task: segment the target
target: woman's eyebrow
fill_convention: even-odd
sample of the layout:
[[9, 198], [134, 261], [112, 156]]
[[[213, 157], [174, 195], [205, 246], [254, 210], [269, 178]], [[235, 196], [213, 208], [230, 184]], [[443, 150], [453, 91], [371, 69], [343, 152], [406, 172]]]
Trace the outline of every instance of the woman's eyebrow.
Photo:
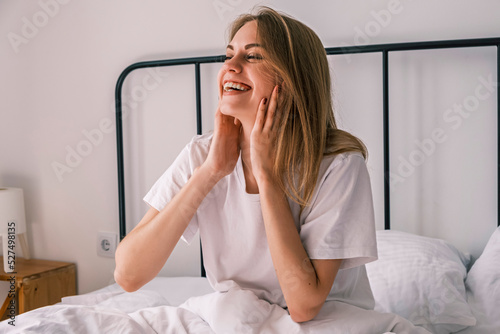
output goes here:
[[[244, 49], [248, 49], [256, 47], [261, 47], [263, 46], [257, 43], [253, 43], [245, 45]], [[234, 47], [230, 44], [225, 48], [232, 50], [234, 50]]]

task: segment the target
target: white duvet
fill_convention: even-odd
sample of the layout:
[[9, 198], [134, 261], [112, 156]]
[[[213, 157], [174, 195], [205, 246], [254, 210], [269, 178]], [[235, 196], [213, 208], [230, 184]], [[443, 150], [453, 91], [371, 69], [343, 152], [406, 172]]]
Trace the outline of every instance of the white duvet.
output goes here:
[[[125, 292], [115, 285], [90, 294], [64, 298], [61, 303], [51, 306], [40, 308], [16, 317], [15, 326], [9, 325], [7, 321], [0, 323], [0, 333], [137, 333], [232, 333], [290, 333], [343, 333], [430, 333], [422, 328], [413, 326], [410, 322], [395, 314], [370, 311], [336, 301], [327, 302], [314, 320], [300, 324], [293, 322], [287, 311], [280, 307], [259, 299], [249, 290], [235, 289], [223, 293], [210, 291], [206, 282], [201, 279], [178, 278], [157, 280], [137, 291], [132, 293]], [[188, 292], [185, 287], [192, 287]]]

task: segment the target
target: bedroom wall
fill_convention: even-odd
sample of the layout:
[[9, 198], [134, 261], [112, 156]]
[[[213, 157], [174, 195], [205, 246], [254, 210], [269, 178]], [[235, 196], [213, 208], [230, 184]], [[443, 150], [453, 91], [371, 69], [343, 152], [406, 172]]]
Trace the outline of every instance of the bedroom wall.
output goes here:
[[[77, 262], [79, 294], [113, 283], [114, 260], [96, 255], [96, 238], [99, 231], [118, 232], [118, 212], [113, 96], [116, 79], [126, 66], [140, 60], [221, 54], [224, 50], [226, 27], [232, 18], [258, 4], [266, 4], [295, 16], [313, 28], [326, 46], [334, 46], [499, 36], [500, 27], [500, 3], [494, 0], [475, 2], [462, 0], [430, 1], [393, 0], [353, 1], [287, 1], [195, 0], [191, 1], [3, 0], [0, 4], [0, 125], [0, 186], [24, 187], [29, 239], [33, 258]], [[496, 80], [491, 48], [451, 56], [442, 52], [419, 56], [399, 55], [390, 59], [400, 71], [391, 72], [391, 90], [403, 96], [391, 101], [391, 108], [398, 110], [391, 124], [394, 138], [393, 169], [397, 182], [394, 189], [393, 219], [397, 228], [433, 236], [451, 235], [452, 241], [478, 255], [496, 224], [496, 187], [495, 159], [496, 103], [490, 80]], [[128, 141], [128, 162], [141, 176], [128, 175], [128, 188], [138, 190], [129, 196], [135, 205], [129, 217], [144, 210], [140, 198], [184, 144], [195, 132], [192, 121], [192, 82], [182, 76], [184, 70], [167, 69], [134, 75], [126, 84], [128, 107], [127, 134], [139, 136], [137, 141]], [[362, 59], [357, 56], [332, 59], [337, 108], [342, 126], [359, 135], [368, 144], [377, 216], [377, 227], [382, 228], [380, 139], [381, 102], [380, 73], [375, 67], [381, 60], [374, 55]], [[197, 245], [179, 251], [165, 274], [197, 274]], [[209, 130], [214, 101], [213, 87], [204, 94], [204, 122]], [[478, 177], [460, 184], [464, 173], [455, 175], [456, 166]], [[217, 65], [204, 68], [204, 80], [209, 80], [217, 72]], [[433, 148], [422, 146], [427, 139], [435, 141]], [[455, 104], [468, 109], [460, 113], [453, 109]], [[455, 156], [452, 163], [442, 162], [447, 155]], [[425, 110], [437, 111], [420, 118]], [[142, 151], [139, 142], [146, 145]]]

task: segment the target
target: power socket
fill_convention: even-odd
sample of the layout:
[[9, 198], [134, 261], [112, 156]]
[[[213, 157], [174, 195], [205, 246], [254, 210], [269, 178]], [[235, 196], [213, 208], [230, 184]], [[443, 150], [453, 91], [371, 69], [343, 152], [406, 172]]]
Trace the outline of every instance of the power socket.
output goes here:
[[106, 232], [99, 232], [98, 235], [96, 248], [97, 246], [97, 255], [105, 257], [109, 257], [114, 258], [115, 253], [117, 245], [117, 235], [116, 233]]

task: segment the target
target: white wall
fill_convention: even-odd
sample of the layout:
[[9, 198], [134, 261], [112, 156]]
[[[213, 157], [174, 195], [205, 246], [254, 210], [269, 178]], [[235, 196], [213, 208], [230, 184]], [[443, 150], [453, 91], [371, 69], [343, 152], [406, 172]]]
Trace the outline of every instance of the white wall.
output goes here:
[[[30, 245], [35, 258], [77, 262], [79, 293], [85, 293], [113, 282], [114, 260], [96, 256], [95, 244], [98, 231], [118, 232], [117, 183], [113, 96], [117, 77], [126, 66], [140, 60], [221, 54], [224, 50], [227, 24], [238, 14], [247, 11], [256, 4], [268, 4], [294, 16], [311, 26], [328, 46], [489, 37], [500, 36], [500, 2], [492, 0], [477, 2], [460, 0], [430, 1], [286, 1], [196, 0], [186, 1], [2, 0], [0, 4], [0, 125], [0, 185], [24, 187]], [[396, 67], [391, 76], [391, 94], [402, 94], [390, 102], [392, 110], [398, 110], [391, 124], [394, 138], [400, 133], [402, 139], [394, 143], [393, 170], [397, 170], [399, 157], [408, 158], [416, 148], [415, 140], [427, 139], [436, 127], [444, 128], [449, 138], [394, 190], [394, 220], [409, 222], [402, 229], [438, 236], [445, 232], [463, 231], [457, 242], [478, 252], [476, 233], [482, 244], [496, 224], [496, 176], [495, 169], [496, 130], [495, 99], [493, 95], [482, 100], [479, 107], [455, 129], [443, 116], [450, 107], [474, 94], [480, 76], [496, 78], [491, 50], [477, 50], [448, 57], [445, 53], [417, 56], [396, 55], [390, 59]], [[144, 173], [136, 180], [130, 179], [129, 188], [139, 191], [129, 197], [139, 204], [142, 188], [148, 187], [163, 169], [147, 163], [166, 164], [195, 131], [192, 121], [191, 78], [183, 78], [181, 71], [171, 69], [149, 75], [148, 98], [143, 101], [139, 95], [128, 97], [135, 103], [130, 114], [147, 109], [154, 118], [155, 105], [164, 105], [165, 118], [158, 122], [130, 117], [127, 132], [138, 136], [138, 140], [128, 144], [138, 145], [141, 141], [149, 147], [142, 163], [129, 154], [128, 163]], [[381, 103], [380, 72], [374, 67], [381, 62], [375, 56], [332, 59], [339, 116], [344, 126], [362, 137], [370, 147], [370, 163], [377, 206], [377, 225], [382, 227], [380, 163], [379, 152]], [[446, 175], [457, 163], [441, 165], [447, 155], [458, 155], [471, 174], [480, 176], [478, 180], [451, 188], [448, 183], [440, 187], [441, 177], [431, 181], [437, 188], [423, 188], [421, 179], [430, 175]], [[445, 213], [448, 221], [443, 228], [415, 227], [411, 224]], [[127, 80], [125, 94], [135, 93], [149, 73], [141, 73]], [[196, 264], [185, 265], [183, 256], [171, 269], [172, 274], [196, 271]], [[209, 125], [213, 95], [204, 94], [204, 118]], [[414, 115], [424, 110], [435, 110], [435, 119], [427, 117], [418, 122]], [[471, 206], [471, 214], [465, 218], [474, 221], [468, 224], [455, 206]], [[169, 139], [154, 140], [153, 129], [167, 134]], [[78, 159], [67, 152], [81, 150], [87, 155]], [[216, 73], [216, 68], [203, 69], [208, 79]], [[435, 196], [441, 189], [448, 202], [440, 202]], [[67, 166], [65, 172], [55, 172], [54, 163]], [[414, 193], [415, 185], [432, 193]], [[128, 152], [140, 152], [139, 146], [130, 146]], [[160, 99], [168, 94], [172, 95], [168, 103]], [[94, 142], [89, 145], [88, 134], [94, 134]], [[465, 77], [454, 74], [458, 66]], [[442, 203], [458, 203], [444, 209]], [[453, 75], [445, 80], [442, 75]]]

